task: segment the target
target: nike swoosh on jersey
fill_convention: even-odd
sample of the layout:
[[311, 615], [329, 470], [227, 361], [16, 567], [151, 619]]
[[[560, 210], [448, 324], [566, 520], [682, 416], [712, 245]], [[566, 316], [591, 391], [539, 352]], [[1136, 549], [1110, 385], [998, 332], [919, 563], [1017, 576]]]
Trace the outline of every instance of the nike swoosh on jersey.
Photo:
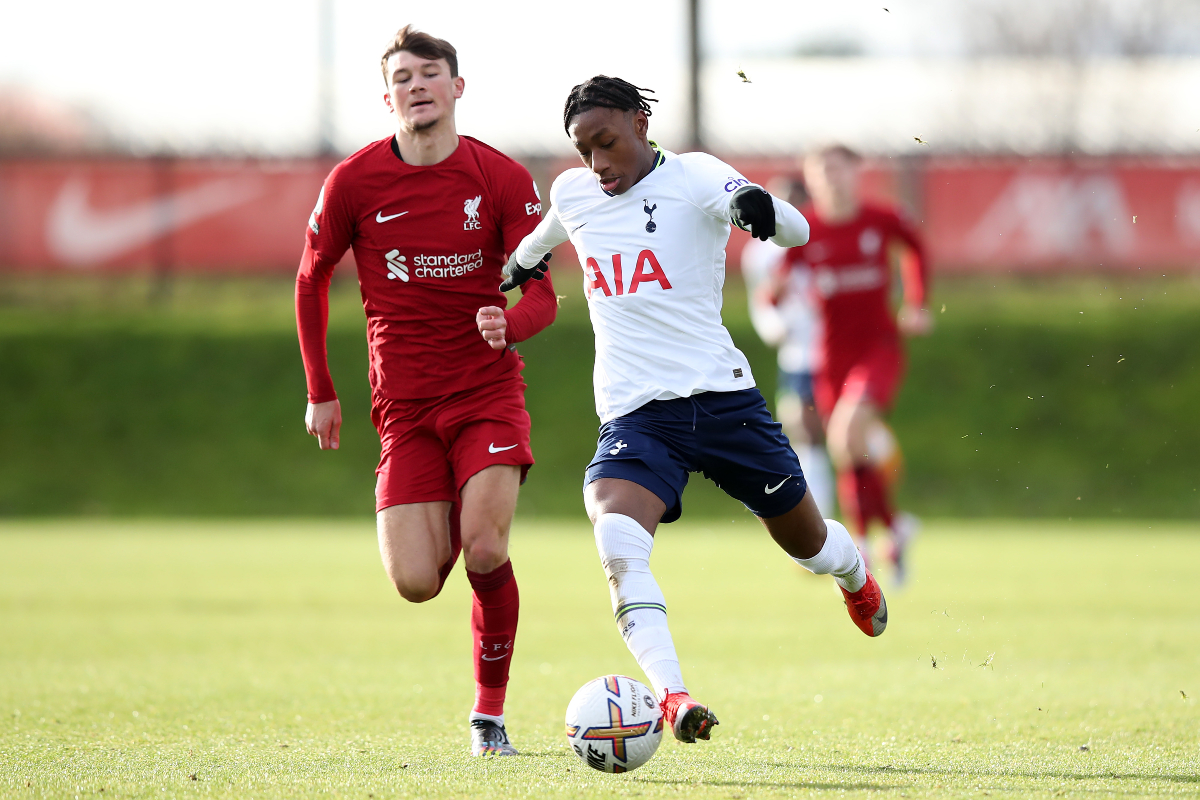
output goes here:
[[764, 490], [765, 494], [771, 494], [778, 490], [785, 483], [794, 476], [789, 476], [774, 487], [767, 487], [765, 486]]
[[217, 179], [196, 187], [111, 209], [97, 210], [90, 206], [87, 180], [75, 177], [64, 185], [50, 209], [46, 230], [47, 244], [52, 253], [67, 262], [83, 265], [99, 264], [150, 243], [170, 233], [249, 201], [261, 193], [263, 188], [258, 182], [241, 179]]
[[383, 223], [390, 220], [404, 215], [408, 213], [408, 211], [401, 212], [393, 215], [385, 216], [382, 215], [382, 211], [377, 211], [376, 221], [379, 223]]
[[588, 222], [584, 222], [571, 230], [570, 233], [571, 235], [581, 229], [588, 224]]
[[489, 453], [496, 453], [512, 449], [518, 446], [517, 444], [512, 445], [503, 447], [496, 447], [493, 443], [489, 443]]

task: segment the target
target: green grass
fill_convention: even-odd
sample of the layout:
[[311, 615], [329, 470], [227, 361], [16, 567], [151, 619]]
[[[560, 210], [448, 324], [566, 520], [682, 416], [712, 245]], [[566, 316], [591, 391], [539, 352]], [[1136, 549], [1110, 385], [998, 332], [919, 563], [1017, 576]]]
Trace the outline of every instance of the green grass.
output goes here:
[[[145, 279], [3, 278], [0, 284], [0, 515], [369, 516], [379, 439], [370, 424], [362, 302], [351, 274], [335, 282], [331, 301], [330, 360], [346, 418], [341, 451], [321, 453], [303, 430], [304, 382], [294, 327], [290, 279], [178, 279], [163, 296]], [[921, 515], [965, 517], [1200, 518], [1200, 424], [1200, 280], [1185, 277], [1129, 279], [1076, 277], [1050, 280], [953, 279], [936, 283], [933, 305], [939, 326], [932, 337], [910, 343], [909, 373], [892, 418], [909, 466], [901, 503]], [[596, 427], [591, 384], [593, 338], [575, 272], [559, 272], [557, 290], [566, 297], [555, 326], [522, 346], [537, 463], [524, 492], [525, 511], [555, 517], [579, 514], [581, 473], [594, 451]], [[774, 355], [749, 328], [742, 287], [734, 278], [726, 288], [725, 320], [769, 400], [775, 385]], [[738, 513], [738, 506], [700, 479], [688, 495], [688, 512], [719, 518]]]
[[931, 525], [917, 545], [913, 584], [890, 595], [890, 627], [882, 639], [868, 640], [850, 624], [829, 580], [802, 575], [750, 521], [716, 525], [682, 523], [662, 529], [655, 560], [690, 689], [712, 705], [722, 720], [712, 742], [686, 746], [666, 739], [653, 761], [629, 776], [595, 774], [566, 749], [561, 720], [569, 696], [586, 680], [607, 672], [639, 673], [612, 625], [606, 590], [586, 524], [518, 521], [512, 550], [523, 597], [507, 720], [521, 758], [475, 761], [464, 755], [471, 687], [468, 590], [460, 568], [437, 600], [419, 607], [403, 603], [385, 582], [369, 522], [0, 522], [0, 795], [7, 797], [714, 797], [1200, 796], [1200, 625], [1192, 604], [1200, 545], [1196, 524], [1143, 523], [945, 522]]

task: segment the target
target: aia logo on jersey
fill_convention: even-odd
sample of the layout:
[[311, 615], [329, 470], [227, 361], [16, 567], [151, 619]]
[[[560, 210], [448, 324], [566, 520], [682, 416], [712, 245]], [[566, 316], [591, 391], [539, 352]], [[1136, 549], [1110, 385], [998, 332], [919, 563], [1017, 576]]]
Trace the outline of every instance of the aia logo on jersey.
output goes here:
[[464, 224], [464, 231], [481, 230], [481, 225], [478, 220], [479, 214], [479, 208], [482, 198], [480, 194], [474, 198], [468, 199], [464, 201], [464, 212], [467, 218]]
[[624, 283], [622, 259], [621, 254], [615, 254], [611, 257], [613, 281], [611, 285], [595, 258], [590, 257], [586, 259], [585, 270], [585, 293], [589, 299], [594, 290], [599, 290], [607, 297], [635, 294], [642, 283], [657, 282], [663, 291], [673, 288], [654, 253], [647, 249], [638, 254], [627, 292]]

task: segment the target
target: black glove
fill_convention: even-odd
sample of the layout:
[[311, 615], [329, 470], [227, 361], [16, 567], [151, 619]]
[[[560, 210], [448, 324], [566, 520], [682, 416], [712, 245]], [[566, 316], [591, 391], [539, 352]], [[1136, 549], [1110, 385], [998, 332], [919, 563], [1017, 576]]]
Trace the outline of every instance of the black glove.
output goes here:
[[500, 286], [500, 291], [505, 292], [522, 285], [531, 279], [542, 280], [548, 268], [547, 264], [551, 258], [552, 253], [546, 253], [535, 266], [528, 268], [522, 267], [517, 261], [514, 253], [502, 271], [505, 279]]
[[772, 196], [757, 186], [747, 185], [741, 187], [734, 192], [730, 201], [731, 216], [734, 223], [743, 230], [749, 231], [753, 237], [765, 241], [776, 233], [776, 224]]

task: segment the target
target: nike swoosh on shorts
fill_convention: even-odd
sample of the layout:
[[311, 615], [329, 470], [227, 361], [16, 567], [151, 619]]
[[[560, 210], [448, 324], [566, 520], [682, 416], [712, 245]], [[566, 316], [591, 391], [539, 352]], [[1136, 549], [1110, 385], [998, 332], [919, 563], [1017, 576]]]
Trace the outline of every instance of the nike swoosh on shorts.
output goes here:
[[503, 447], [496, 447], [493, 443], [489, 443], [489, 453], [496, 453], [512, 449], [518, 446], [517, 444], [512, 445]]
[[764, 489], [765, 494], [771, 494], [778, 490], [785, 483], [794, 476], [789, 476], [774, 487], [769, 487], [765, 486]]
[[408, 213], [408, 211], [400, 212], [400, 213], [387, 216], [382, 216], [382, 211], [377, 211], [376, 221], [379, 223], [383, 223], [390, 220], [404, 215]]

